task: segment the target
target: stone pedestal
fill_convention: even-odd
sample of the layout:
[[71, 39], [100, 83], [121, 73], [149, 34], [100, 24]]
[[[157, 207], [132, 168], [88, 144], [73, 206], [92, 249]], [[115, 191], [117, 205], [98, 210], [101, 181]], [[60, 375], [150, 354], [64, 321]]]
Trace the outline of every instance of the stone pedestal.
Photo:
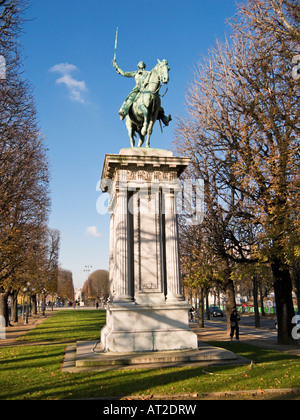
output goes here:
[[120, 155], [106, 155], [101, 184], [102, 192], [110, 192], [110, 212], [111, 216], [110, 239], [110, 303], [107, 312], [107, 323], [101, 332], [101, 341], [105, 351], [124, 352], [171, 350], [197, 348], [197, 336], [188, 328], [188, 305], [182, 296], [181, 288], [176, 205], [176, 195], [181, 189], [178, 178], [190, 162], [187, 158], [174, 157], [172, 152], [155, 149], [130, 148], [121, 150]]

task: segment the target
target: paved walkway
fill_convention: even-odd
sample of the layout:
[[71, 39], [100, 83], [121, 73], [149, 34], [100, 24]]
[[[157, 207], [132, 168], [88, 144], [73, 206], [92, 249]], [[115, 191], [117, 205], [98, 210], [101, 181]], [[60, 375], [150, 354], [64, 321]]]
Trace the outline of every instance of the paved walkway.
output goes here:
[[[17, 340], [28, 332], [33, 329], [38, 325], [42, 323], [47, 319], [54, 315], [54, 312], [50, 311], [47, 311], [45, 317], [41, 314], [34, 315], [28, 318], [28, 324], [25, 324], [23, 318], [19, 317], [19, 323], [12, 323], [12, 326], [6, 328], [5, 332], [6, 340], [0, 339], [0, 347], [7, 347], [17, 345], [24, 345], [24, 342]], [[28, 345], [28, 342], [25, 343]]]
[[[279, 345], [274, 339], [271, 335], [270, 330], [258, 330], [252, 327], [243, 327], [239, 341], [262, 348], [269, 349], [286, 352], [286, 353], [300, 357], [300, 345], [296, 346], [291, 346]], [[223, 323], [209, 322], [205, 323], [210, 325], [202, 329], [195, 323], [190, 323], [190, 328], [197, 334], [199, 341], [208, 342], [220, 341], [223, 342], [229, 342], [230, 340], [227, 334], [226, 327]], [[274, 331], [273, 336], [276, 335], [276, 331]], [[263, 338], [264, 334], [266, 338]], [[234, 351], [234, 347], [232, 350]]]

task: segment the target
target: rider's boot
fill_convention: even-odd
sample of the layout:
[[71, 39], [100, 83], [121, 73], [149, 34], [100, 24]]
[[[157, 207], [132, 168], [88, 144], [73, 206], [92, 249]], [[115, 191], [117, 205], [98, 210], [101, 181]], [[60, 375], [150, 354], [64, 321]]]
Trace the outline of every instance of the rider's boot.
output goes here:
[[169, 124], [172, 120], [172, 119], [171, 115], [168, 116], [168, 118], [165, 114], [162, 119], [162, 123], [163, 122], [165, 126], [169, 126]]
[[165, 114], [164, 108], [161, 108], [158, 114], [158, 119], [162, 121], [165, 126], [169, 126], [169, 124], [172, 120], [171, 114], [170, 116], [169, 114], [168, 118]]

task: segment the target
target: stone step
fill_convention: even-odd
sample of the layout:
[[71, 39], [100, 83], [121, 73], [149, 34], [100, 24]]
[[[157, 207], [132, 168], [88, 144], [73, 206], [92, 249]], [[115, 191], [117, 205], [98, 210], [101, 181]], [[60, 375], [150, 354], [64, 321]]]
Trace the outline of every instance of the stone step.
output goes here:
[[118, 353], [104, 352], [98, 342], [78, 342], [76, 352], [76, 367], [81, 368], [93, 367], [122, 366], [129, 366], [136, 365], [140, 366], [151, 365], [168, 365], [205, 362], [232, 362], [237, 360], [238, 356], [231, 352], [220, 348], [214, 347], [201, 343], [198, 349], [190, 350], [163, 351], [155, 352], [125, 353]]

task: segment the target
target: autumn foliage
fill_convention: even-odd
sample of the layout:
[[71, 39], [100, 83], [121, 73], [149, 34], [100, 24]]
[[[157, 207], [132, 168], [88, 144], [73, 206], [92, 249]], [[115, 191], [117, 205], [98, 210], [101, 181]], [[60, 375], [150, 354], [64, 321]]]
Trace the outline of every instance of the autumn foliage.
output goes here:
[[281, 343], [291, 343], [292, 319], [294, 315], [291, 272], [299, 256], [300, 245], [299, 200], [299, 151], [300, 109], [299, 104], [300, 84], [293, 71], [293, 57], [300, 53], [299, 40], [300, 6], [297, 0], [248, 0], [239, 7], [237, 15], [229, 21], [232, 31], [231, 38], [217, 44], [209, 53], [208, 57], [201, 60], [194, 72], [194, 77], [186, 96], [188, 117], [180, 119], [177, 129], [176, 147], [179, 152], [191, 158], [191, 165], [187, 176], [205, 179], [206, 219], [200, 228], [209, 240], [212, 261], [218, 259], [225, 268], [224, 282], [230, 305], [234, 305], [234, 295], [231, 281], [236, 264], [262, 263], [270, 266], [273, 276], [279, 331], [278, 336]]

